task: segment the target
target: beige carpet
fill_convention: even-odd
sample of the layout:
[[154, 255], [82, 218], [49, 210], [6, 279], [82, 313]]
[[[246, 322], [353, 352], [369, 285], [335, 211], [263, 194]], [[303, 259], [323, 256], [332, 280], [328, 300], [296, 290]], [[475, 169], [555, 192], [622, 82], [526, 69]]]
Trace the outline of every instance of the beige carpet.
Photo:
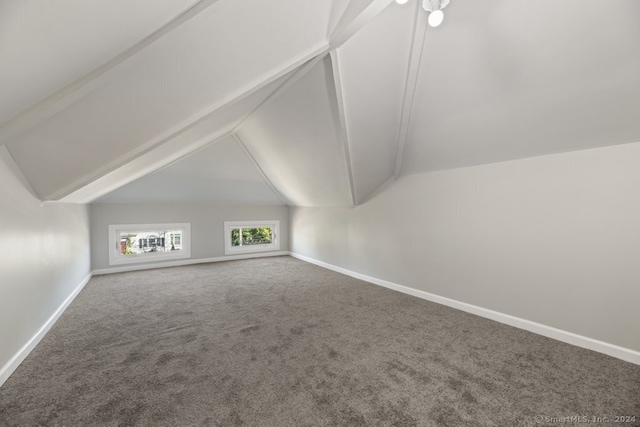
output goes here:
[[640, 422], [640, 367], [635, 365], [343, 276], [289, 257], [278, 257], [145, 271], [94, 277], [39, 345], [0, 390], [0, 425], [5, 426], [148, 426], [365, 426], [499, 426], [538, 425], [534, 416], [561, 417], [635, 415]]

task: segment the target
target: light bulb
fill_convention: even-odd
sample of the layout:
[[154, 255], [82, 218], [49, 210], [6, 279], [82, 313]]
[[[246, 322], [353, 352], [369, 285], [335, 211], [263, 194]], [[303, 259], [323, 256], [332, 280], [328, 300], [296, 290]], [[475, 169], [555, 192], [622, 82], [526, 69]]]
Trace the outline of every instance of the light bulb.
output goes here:
[[440, 25], [443, 21], [444, 13], [440, 10], [435, 10], [429, 14], [428, 21], [429, 25], [432, 27], [436, 27]]
[[405, 4], [409, 1], [407, 0], [396, 0], [396, 4], [397, 3], [401, 5]]

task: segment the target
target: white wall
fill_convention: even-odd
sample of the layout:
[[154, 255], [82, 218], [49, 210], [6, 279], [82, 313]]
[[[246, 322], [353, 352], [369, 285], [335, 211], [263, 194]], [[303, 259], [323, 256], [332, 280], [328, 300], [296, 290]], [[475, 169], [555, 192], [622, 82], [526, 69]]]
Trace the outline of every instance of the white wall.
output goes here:
[[370, 276], [532, 321], [640, 352], [638, 305], [640, 298], [640, 143], [636, 143], [446, 171], [404, 176], [364, 204], [354, 208], [290, 208], [291, 251], [318, 260]]
[[34, 197], [32, 191], [5, 147], [0, 145], [0, 246], [2, 253], [0, 260], [0, 386], [22, 359], [10, 361], [15, 356], [26, 356], [28, 349], [18, 354], [57, 311], [79, 285], [83, 284], [90, 272], [89, 239], [89, 213], [87, 205], [43, 204]]
[[[119, 268], [123, 266], [109, 266], [108, 226], [114, 224], [177, 223], [191, 223], [191, 259], [205, 259], [225, 256], [224, 251], [224, 221], [242, 220], [280, 220], [280, 251], [288, 251], [289, 234], [288, 229], [288, 208], [284, 206], [222, 206], [198, 204], [99, 204], [91, 204], [91, 247], [92, 269], [97, 270], [113, 268]], [[136, 264], [136, 266], [149, 265], [154, 263]]]

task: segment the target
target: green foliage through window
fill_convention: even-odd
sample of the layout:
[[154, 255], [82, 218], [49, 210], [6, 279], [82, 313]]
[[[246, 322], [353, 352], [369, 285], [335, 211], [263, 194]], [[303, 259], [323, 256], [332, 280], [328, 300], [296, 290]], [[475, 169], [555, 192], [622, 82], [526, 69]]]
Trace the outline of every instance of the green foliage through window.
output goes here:
[[133, 242], [132, 237], [132, 235], [127, 235], [122, 248], [121, 249], [123, 254], [127, 255], [132, 254], [132, 250], [131, 250]]
[[[231, 234], [232, 246], [260, 245], [265, 244], [272, 244], [273, 232], [271, 227], [260, 227], [258, 228], [236, 228], [231, 230]], [[242, 241], [240, 241], [240, 235], [242, 235]]]

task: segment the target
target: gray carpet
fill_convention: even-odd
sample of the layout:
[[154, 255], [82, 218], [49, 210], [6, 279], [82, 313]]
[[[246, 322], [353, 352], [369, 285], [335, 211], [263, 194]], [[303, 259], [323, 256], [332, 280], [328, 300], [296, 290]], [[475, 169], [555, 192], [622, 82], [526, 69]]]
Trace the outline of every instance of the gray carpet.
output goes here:
[[35, 350], [0, 390], [0, 426], [87, 426], [91, 425], [216, 426], [416, 426], [500, 426], [537, 425], [535, 417], [598, 416], [635, 415], [640, 422], [640, 367], [606, 356], [356, 280], [286, 256], [118, 274], [94, 277]]

